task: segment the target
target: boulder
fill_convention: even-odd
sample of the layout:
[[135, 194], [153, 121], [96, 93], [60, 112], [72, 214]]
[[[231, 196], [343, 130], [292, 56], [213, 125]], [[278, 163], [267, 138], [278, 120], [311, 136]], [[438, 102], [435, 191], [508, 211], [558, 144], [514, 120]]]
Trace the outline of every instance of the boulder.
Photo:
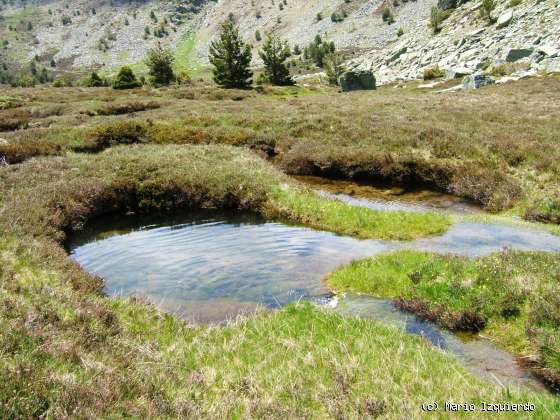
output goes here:
[[521, 48], [517, 49], [510, 49], [507, 55], [506, 56], [506, 61], [509, 62], [514, 62], [519, 60], [525, 58], [529, 57], [533, 52], [533, 48]]
[[469, 75], [473, 74], [473, 70], [467, 67], [463, 66], [459, 66], [457, 67], [453, 67], [445, 70], [446, 76], [447, 78], [452, 79], [463, 77]]
[[339, 79], [339, 83], [341, 88], [343, 92], [359, 90], [372, 90], [376, 89], [376, 81], [375, 77], [371, 71], [349, 71], [342, 74]]
[[559, 54], [558, 53], [559, 51], [555, 48], [549, 45], [542, 45], [537, 48], [537, 52], [543, 55], [550, 57], [554, 57]]
[[491, 76], [485, 74], [481, 72], [477, 72], [477, 73], [467, 76], [463, 79], [462, 86], [465, 89], [477, 89], [483, 86], [490, 85], [495, 83], [495, 79]]
[[438, 1], [437, 5], [438, 9], [442, 10], [442, 11], [456, 8], [458, 5], [458, 0], [438, 0]]
[[503, 28], [509, 25], [513, 18], [513, 12], [514, 11], [511, 10], [507, 11], [501, 15], [499, 17], [497, 21], [497, 27], [499, 28]]

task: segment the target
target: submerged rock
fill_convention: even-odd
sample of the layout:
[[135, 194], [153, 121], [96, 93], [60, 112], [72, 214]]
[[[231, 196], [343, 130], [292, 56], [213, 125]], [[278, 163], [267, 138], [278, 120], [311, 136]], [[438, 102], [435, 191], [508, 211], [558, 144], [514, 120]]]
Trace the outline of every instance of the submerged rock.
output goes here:
[[485, 74], [481, 72], [476, 73], [471, 75], [466, 76], [463, 80], [462, 85], [463, 89], [477, 89], [483, 86], [490, 85], [495, 83], [495, 79], [491, 76]]
[[350, 71], [343, 73], [339, 79], [339, 83], [341, 88], [343, 92], [359, 90], [372, 90], [376, 89], [376, 81], [375, 77], [371, 71]]

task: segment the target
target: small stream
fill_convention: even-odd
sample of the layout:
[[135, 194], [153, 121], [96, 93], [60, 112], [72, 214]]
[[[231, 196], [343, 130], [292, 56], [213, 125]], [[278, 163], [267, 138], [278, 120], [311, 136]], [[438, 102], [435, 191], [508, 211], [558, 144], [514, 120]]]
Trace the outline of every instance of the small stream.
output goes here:
[[[499, 225], [468, 222], [456, 223], [445, 235], [408, 242], [362, 240], [265, 219], [252, 214], [231, 214], [214, 211], [199, 211], [186, 214], [109, 217], [95, 220], [83, 231], [73, 236], [67, 244], [71, 256], [86, 270], [106, 279], [106, 292], [111, 295], [146, 296], [164, 310], [195, 322], [220, 322], [242, 314], [250, 314], [262, 308], [275, 309], [294, 301], [306, 299], [331, 307], [340, 312], [374, 319], [426, 338], [435, 345], [453, 353], [473, 372], [502, 384], [524, 384], [540, 388], [540, 383], [518, 366], [513, 356], [496, 348], [488, 341], [456, 336], [394, 308], [390, 302], [365, 296], [348, 296], [341, 299], [333, 298], [322, 282], [328, 272], [352, 260], [402, 248], [447, 252], [471, 256], [483, 255], [506, 247], [530, 250], [560, 252], [560, 238], [540, 230]], [[382, 210], [411, 210], [402, 206], [415, 206], [416, 211], [435, 210], [467, 213], [480, 212], [479, 208], [450, 196], [425, 192], [423, 201], [409, 199], [407, 192], [399, 191]], [[351, 195], [336, 190], [336, 182], [330, 181], [329, 191], [322, 189], [323, 193], [356, 205], [381, 206], [383, 199], [376, 202], [363, 197], [364, 190], [376, 188], [356, 185], [362, 193]]]

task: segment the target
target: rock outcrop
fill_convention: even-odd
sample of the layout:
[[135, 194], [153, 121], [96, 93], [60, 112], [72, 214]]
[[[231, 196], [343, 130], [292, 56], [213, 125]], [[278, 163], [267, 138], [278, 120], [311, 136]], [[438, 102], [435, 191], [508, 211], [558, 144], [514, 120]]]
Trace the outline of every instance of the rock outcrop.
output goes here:
[[478, 89], [481, 87], [493, 84], [495, 83], [495, 79], [491, 76], [485, 74], [481, 72], [477, 72], [477, 73], [467, 76], [463, 80], [462, 85], [463, 89]]
[[368, 71], [349, 71], [344, 73], [343, 73], [339, 79], [339, 84], [343, 92], [359, 90], [372, 90], [376, 89], [376, 80], [372, 72]]
[[[391, 46], [384, 46], [348, 62], [348, 69], [370, 70], [375, 73], [378, 85], [421, 78], [425, 69], [439, 67], [450, 78], [461, 77], [504, 64], [507, 74], [496, 76], [519, 77], [523, 72], [560, 71], [560, 32], [557, 27], [560, 16], [560, 5], [554, 0], [544, 0], [539, 2], [526, 1], [515, 7], [510, 6], [510, 2], [501, 2], [493, 12], [493, 16], [499, 16], [495, 24], [489, 24], [488, 20], [480, 18], [481, 1], [467, 2], [451, 10], [450, 16], [442, 24], [442, 30], [436, 35], [429, 27], [426, 19], [424, 29], [412, 33], [405, 31], [403, 36], [394, 40]], [[444, 0], [440, 0], [441, 9], [447, 7]]]

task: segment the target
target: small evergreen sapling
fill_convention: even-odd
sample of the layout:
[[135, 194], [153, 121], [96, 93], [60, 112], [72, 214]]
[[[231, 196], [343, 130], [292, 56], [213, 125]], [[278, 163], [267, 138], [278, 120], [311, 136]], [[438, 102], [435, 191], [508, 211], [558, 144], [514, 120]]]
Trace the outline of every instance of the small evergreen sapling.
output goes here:
[[292, 85], [293, 81], [289, 74], [289, 70], [286, 64], [286, 60], [292, 55], [289, 47], [285, 41], [280, 40], [277, 36], [269, 34], [259, 54], [265, 65], [265, 76], [269, 82], [275, 85]]
[[156, 86], [168, 85], [176, 79], [172, 67], [174, 60], [173, 54], [168, 50], [163, 48], [158, 43], [157, 47], [150, 49], [147, 56], [146, 63], [149, 69], [150, 82]]
[[131, 89], [140, 87], [141, 83], [139, 82], [131, 68], [127, 66], [124, 66], [120, 68], [119, 72], [116, 77], [113, 81], [112, 86], [115, 89]]
[[213, 71], [213, 79], [219, 85], [226, 88], [248, 88], [252, 83], [252, 72], [249, 68], [252, 58], [251, 47], [241, 39], [237, 26], [230, 20], [226, 20], [222, 25], [222, 29], [218, 40], [212, 42], [209, 51], [209, 57], [210, 63], [214, 66]]

